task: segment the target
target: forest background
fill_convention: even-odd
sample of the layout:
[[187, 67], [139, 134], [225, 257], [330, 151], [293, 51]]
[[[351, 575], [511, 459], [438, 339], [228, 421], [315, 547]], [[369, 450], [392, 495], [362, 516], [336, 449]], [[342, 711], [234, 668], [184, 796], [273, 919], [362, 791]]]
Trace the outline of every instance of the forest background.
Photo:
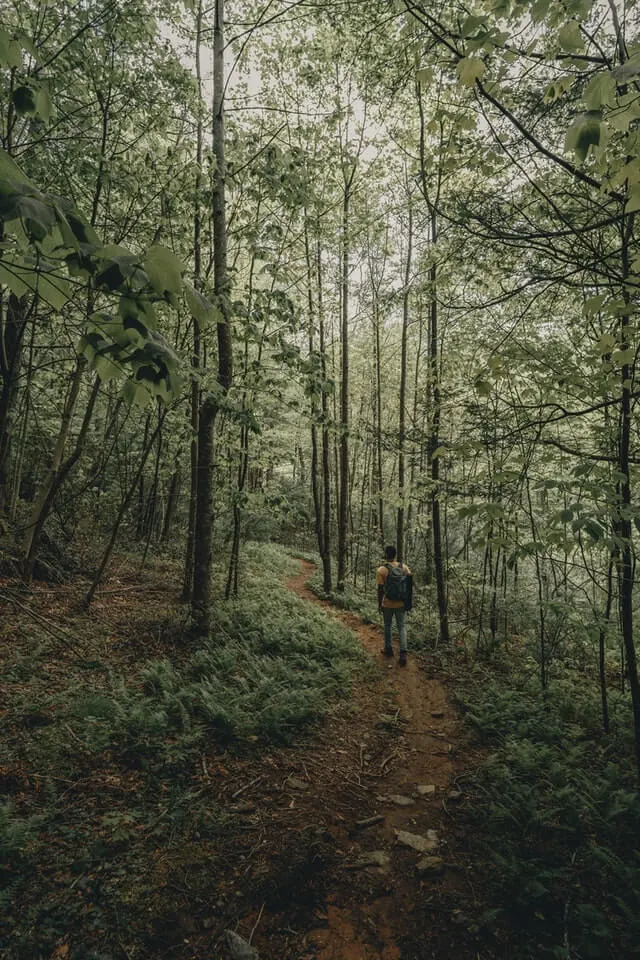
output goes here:
[[[359, 2], [62, 2], [1, 2], [0, 217], [0, 505], [5, 602], [19, 583], [74, 581], [91, 611], [118, 556], [141, 568], [166, 564], [190, 614], [180, 633], [195, 651], [224, 648], [220, 624], [246, 601], [258, 619], [256, 540], [319, 556], [319, 592], [372, 617], [375, 567], [385, 542], [393, 542], [415, 572], [418, 602], [410, 640], [447, 663], [461, 658], [486, 672], [484, 694], [470, 694], [472, 723], [498, 746], [483, 776], [494, 799], [483, 811], [484, 831], [502, 833], [498, 884], [535, 925], [575, 887], [581, 956], [604, 956], [614, 940], [629, 957], [637, 927], [638, 866], [630, 839], [640, 819], [636, 781], [640, 757], [640, 694], [635, 643], [638, 438], [637, 388], [640, 173], [640, 51], [637, 4], [583, 0], [420, 4], [407, 0]], [[131, 734], [132, 694], [120, 690], [119, 736], [166, 742], [174, 727], [157, 728], [136, 699], [140, 732]], [[31, 815], [5, 807], [7, 859], [24, 857]], [[549, 934], [554, 956], [568, 956], [561, 919]], [[256, 735], [243, 719], [225, 717], [230, 738]], [[292, 726], [318, 711], [306, 702]], [[16, 682], [24, 682], [26, 665], [14, 664]], [[272, 568], [288, 562], [267, 551]]]

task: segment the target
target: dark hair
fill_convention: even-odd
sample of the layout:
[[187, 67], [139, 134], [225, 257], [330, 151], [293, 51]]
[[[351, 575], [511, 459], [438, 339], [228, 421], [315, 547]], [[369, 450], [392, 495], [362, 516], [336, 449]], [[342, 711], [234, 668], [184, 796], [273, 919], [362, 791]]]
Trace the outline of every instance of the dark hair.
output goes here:
[[385, 546], [385, 558], [389, 560], [394, 560], [396, 556], [396, 547], [392, 545]]

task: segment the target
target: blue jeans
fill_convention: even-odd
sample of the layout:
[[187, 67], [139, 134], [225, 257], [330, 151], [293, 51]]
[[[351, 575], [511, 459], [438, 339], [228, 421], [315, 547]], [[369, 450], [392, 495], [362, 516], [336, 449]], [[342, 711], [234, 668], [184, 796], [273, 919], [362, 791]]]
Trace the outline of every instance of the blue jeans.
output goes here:
[[400, 651], [407, 651], [406, 620], [405, 622], [406, 610], [402, 608], [395, 609], [383, 607], [382, 611], [384, 622], [384, 640], [385, 648], [390, 649], [392, 646], [392, 625], [394, 614], [400, 643]]

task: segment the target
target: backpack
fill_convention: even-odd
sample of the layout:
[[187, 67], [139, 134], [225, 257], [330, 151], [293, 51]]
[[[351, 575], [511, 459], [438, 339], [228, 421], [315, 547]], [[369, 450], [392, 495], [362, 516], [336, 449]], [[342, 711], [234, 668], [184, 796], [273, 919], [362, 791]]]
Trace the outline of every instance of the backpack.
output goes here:
[[409, 598], [409, 577], [402, 565], [394, 566], [389, 563], [385, 563], [388, 573], [386, 580], [384, 593], [386, 598], [392, 601], [400, 601], [406, 604]]

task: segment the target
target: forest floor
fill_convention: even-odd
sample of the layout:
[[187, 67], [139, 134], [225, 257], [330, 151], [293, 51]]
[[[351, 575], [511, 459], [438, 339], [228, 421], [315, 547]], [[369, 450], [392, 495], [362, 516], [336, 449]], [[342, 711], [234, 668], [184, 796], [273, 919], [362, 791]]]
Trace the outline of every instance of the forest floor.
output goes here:
[[[483, 904], [465, 840], [464, 770], [479, 760], [457, 713], [453, 692], [441, 680], [429, 675], [420, 660], [410, 654], [406, 668], [400, 668], [397, 657], [390, 661], [381, 656], [382, 630], [316, 596], [307, 585], [314, 565], [301, 560], [301, 574], [289, 580], [288, 587], [310, 603], [318, 604], [357, 635], [368, 654], [382, 665], [383, 680], [366, 681], [354, 692], [348, 712], [337, 710], [312, 744], [272, 759], [282, 781], [270, 813], [265, 807], [264, 777], [243, 793], [247, 815], [262, 824], [260, 836], [251, 848], [254, 874], [265, 873], [265, 899], [256, 913], [249, 914], [237, 929], [257, 947], [260, 960], [433, 960], [468, 960], [490, 955], [482, 950], [480, 925], [473, 919]], [[265, 861], [265, 847], [280, 849], [280, 854]], [[286, 755], [287, 772], [280, 766]]]
[[[482, 925], [486, 868], [474, 862], [469, 813], [475, 802], [473, 773], [482, 757], [456, 706], [455, 680], [439, 675], [432, 659], [410, 655], [407, 667], [381, 657], [382, 629], [317, 597], [307, 585], [314, 566], [298, 560], [301, 572], [288, 580], [288, 589], [355, 633], [369, 656], [345, 700], [329, 703], [326, 717], [287, 746], [268, 744], [251, 735], [242, 750], [229, 749], [212, 736], [181, 783], [164, 762], [146, 772], [133, 755], [123, 760], [112, 746], [90, 746], [101, 703], [121, 690], [109, 677], [127, 677], [136, 690], [141, 666], [161, 656], [179, 665], [190, 653], [179, 637], [179, 620], [185, 613], [175, 596], [175, 570], [169, 565], [136, 575], [124, 565], [88, 614], [82, 610], [82, 584], [36, 587], [29, 597], [7, 582], [3, 587], [13, 615], [2, 622], [3, 720], [8, 735], [0, 759], [0, 788], [10, 805], [0, 826], [0, 889], [5, 878], [5, 935], [0, 929], [0, 956], [18, 960], [103, 960], [228, 960], [227, 930], [251, 942], [261, 960], [484, 960], [510, 955]], [[85, 721], [70, 703], [75, 695], [93, 704]], [[26, 818], [12, 826], [13, 815]]]

